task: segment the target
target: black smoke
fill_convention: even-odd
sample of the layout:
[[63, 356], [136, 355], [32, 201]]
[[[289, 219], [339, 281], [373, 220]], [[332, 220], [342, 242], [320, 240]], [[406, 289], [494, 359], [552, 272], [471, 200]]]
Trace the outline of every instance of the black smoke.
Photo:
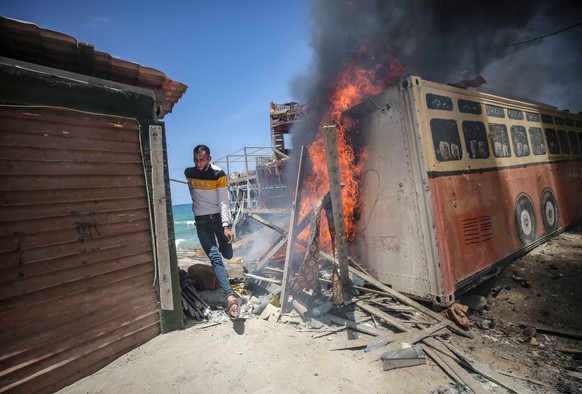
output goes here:
[[[518, 96], [577, 112], [582, 110], [582, 101], [579, 93], [582, 89], [582, 1], [555, 0], [534, 0], [527, 2], [448, 0], [311, 0], [313, 64], [305, 74], [295, 78], [292, 84], [292, 95], [312, 104], [312, 113], [322, 113], [326, 107], [326, 99], [331, 82], [346, 63], [357, 61], [364, 67], [389, 62], [391, 55], [400, 60], [407, 72], [435, 82], [451, 83], [481, 75], [488, 81], [484, 88], [494, 92]], [[300, 126], [307, 130], [317, 130], [318, 116], [313, 116], [311, 121]], [[361, 46], [368, 51], [362, 57]]]

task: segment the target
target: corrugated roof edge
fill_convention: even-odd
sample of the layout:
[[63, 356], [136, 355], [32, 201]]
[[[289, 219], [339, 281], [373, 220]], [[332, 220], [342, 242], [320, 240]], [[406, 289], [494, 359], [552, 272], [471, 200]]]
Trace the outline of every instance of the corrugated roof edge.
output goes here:
[[160, 120], [168, 113], [172, 112], [173, 107], [185, 93], [188, 86], [169, 78], [161, 71], [132, 62], [116, 58], [105, 52], [93, 50], [93, 45], [78, 42], [75, 38], [65, 34], [42, 28], [33, 23], [6, 17], [0, 16], [0, 56], [28, 62], [67, 71], [142, 88], [152, 90], [156, 98], [157, 116]]

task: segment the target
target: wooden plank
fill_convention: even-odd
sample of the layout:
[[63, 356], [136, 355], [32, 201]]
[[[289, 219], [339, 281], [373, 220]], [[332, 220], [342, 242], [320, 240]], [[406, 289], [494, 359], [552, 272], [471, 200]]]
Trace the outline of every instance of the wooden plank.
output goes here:
[[480, 362], [473, 360], [461, 352], [452, 345], [443, 341], [439, 341], [456, 355], [457, 357], [463, 361], [465, 367], [469, 368], [475, 372], [480, 374], [493, 382], [502, 386], [513, 393], [518, 393], [527, 392], [526, 388], [514, 382], [507, 379], [507, 378], [496, 371], [490, 366]]
[[424, 348], [423, 350], [442, 370], [459, 385], [464, 386], [466, 385], [464, 380], [459, 376], [458, 372], [461, 372], [456, 368], [451, 368], [455, 366], [450, 364], [450, 362], [445, 362], [444, 359], [439, 356], [437, 352], [432, 349], [428, 348]]
[[167, 215], [166, 205], [167, 206], [166, 188], [164, 176], [163, 136], [162, 131], [162, 126], [156, 125], [149, 125], [149, 137], [151, 161], [152, 172], [151, 176], [152, 180], [153, 210], [155, 233], [154, 241], [156, 253], [156, 259], [161, 309], [166, 310], [174, 310], [174, 304], [172, 286], [171, 264], [169, 252], [169, 241]]
[[368, 304], [361, 300], [357, 300], [355, 304], [362, 309], [385, 321], [389, 325], [396, 328], [401, 331], [408, 331], [408, 328], [404, 326], [400, 320], [391, 316], [384, 312]]
[[255, 214], [249, 214], [249, 216], [258, 222], [274, 230], [280, 234], [286, 234], [286, 231], [282, 229], [274, 224]]
[[264, 281], [280, 285], [282, 282], [281, 280], [277, 279], [270, 278], [256, 275], [247, 273], [242, 274], [246, 277], [259, 281]]
[[[318, 334], [313, 335], [312, 338], [318, 338], [342, 331], [348, 328], [347, 326], [343, 326], [334, 329], [330, 329]], [[371, 320], [373, 319], [370, 317], [366, 317], [356, 321], [356, 324], [360, 324]]]
[[349, 271], [370, 283], [391, 296], [397, 300], [405, 304], [413, 307], [419, 311], [429, 316], [434, 318], [438, 321], [442, 321], [446, 320], [444, 317], [433, 311], [429, 309], [387, 286], [382, 283], [376, 279], [352, 267], [349, 267]]
[[[487, 394], [487, 392], [482, 386], [468, 371], [461, 367], [460, 360], [437, 340], [433, 338], [425, 338], [422, 342], [426, 345], [423, 350], [433, 360], [450, 376], [459, 384], [468, 386], [475, 394]], [[439, 353], [443, 355], [442, 358]]]
[[334, 323], [371, 335], [375, 337], [385, 335], [386, 331], [376, 329], [372, 327], [357, 323], [353, 321], [344, 319], [330, 313], [325, 315], [328, 319]]
[[295, 225], [297, 221], [299, 206], [301, 199], [301, 186], [303, 181], [305, 156], [305, 147], [301, 146], [298, 169], [297, 179], [295, 193], [295, 197], [292, 205], [290, 214], [289, 231], [287, 235], [288, 243], [287, 241], [286, 256], [284, 266], [284, 271], [282, 281], [280, 304], [281, 304], [281, 313], [286, 313], [289, 309], [289, 288], [292, 275], [290, 266], [293, 259], [296, 234]]
[[582, 353], [582, 349], [568, 348], [557, 348], [556, 350], [562, 353], [572, 354], [577, 355], [581, 355]]
[[582, 333], [579, 331], [566, 330], [559, 328], [541, 324], [537, 323], [520, 322], [519, 324], [523, 326], [535, 328], [537, 331], [569, 337], [577, 339], [582, 339]]
[[282, 247], [284, 246], [287, 241], [287, 235], [281, 235], [277, 240], [261, 258], [257, 263], [256, 272], [260, 273], [263, 268], [271, 259], [275, 254], [279, 252]]
[[392, 359], [382, 360], [383, 366], [383, 370], [386, 371], [396, 369], [409, 367], [413, 366], [424, 365], [426, 361], [425, 357], [420, 356], [422, 357], [403, 359]]
[[348, 271], [348, 261], [347, 238], [345, 224], [342, 195], [342, 191], [339, 162], [336, 130], [336, 126], [323, 126], [323, 136], [325, 148], [331, 199], [334, 225], [336, 234], [336, 241], [337, 257], [341, 282], [345, 289], [351, 284]]
[[[411, 331], [410, 329], [406, 332], [384, 335], [381, 336], [389, 341], [388, 345], [376, 349], [367, 353], [370, 354], [374, 353], [375, 357], [378, 358], [378, 350], [384, 352], [392, 350], [400, 349], [401, 343], [415, 343], [429, 336], [433, 335], [444, 328], [452, 322], [449, 321], [444, 321], [422, 330], [417, 330]], [[347, 341], [345, 340], [341, 348], [346, 349], [356, 347], [364, 347], [374, 342], [369, 340], [368, 338]]]

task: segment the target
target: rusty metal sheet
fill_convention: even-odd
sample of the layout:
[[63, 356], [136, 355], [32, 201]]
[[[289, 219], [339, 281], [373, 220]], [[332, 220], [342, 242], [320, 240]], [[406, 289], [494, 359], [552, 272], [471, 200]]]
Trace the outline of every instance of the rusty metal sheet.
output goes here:
[[0, 341], [3, 351], [2, 389], [31, 392], [52, 390], [53, 383], [60, 387], [100, 368], [113, 359], [159, 334], [160, 318], [154, 282], [155, 273], [149, 208], [139, 138], [140, 129], [136, 120], [103, 115], [94, 115], [58, 108], [0, 107], [0, 244]]

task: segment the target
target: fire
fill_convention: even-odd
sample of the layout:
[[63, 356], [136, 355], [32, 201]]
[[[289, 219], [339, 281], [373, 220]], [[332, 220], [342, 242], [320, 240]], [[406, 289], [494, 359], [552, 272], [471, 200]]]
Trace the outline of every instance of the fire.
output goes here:
[[[329, 106], [327, 111], [320, 121], [320, 125], [335, 125], [337, 131], [338, 151], [340, 170], [340, 178], [343, 185], [342, 194], [347, 241], [353, 240], [355, 235], [355, 219], [357, 215], [358, 203], [358, 184], [367, 153], [365, 148], [360, 152], [355, 152], [350, 139], [350, 131], [354, 125], [352, 119], [343, 115], [347, 110], [360, 103], [370, 96], [379, 94], [394, 80], [402, 74], [403, 68], [397, 60], [392, 60], [387, 68], [379, 65], [366, 69], [360, 67], [358, 63], [351, 64], [344, 68], [332, 84], [328, 98]], [[329, 189], [324, 143], [321, 126], [316, 138], [308, 148], [309, 157], [312, 164], [311, 174], [304, 180], [300, 217], [304, 217], [315, 204]], [[327, 227], [326, 215], [322, 215], [322, 227], [320, 244], [324, 246], [329, 244], [331, 239], [328, 231], [323, 230]], [[307, 228], [299, 237], [305, 240], [309, 232]], [[368, 55], [363, 47], [358, 51], [358, 55]]]

